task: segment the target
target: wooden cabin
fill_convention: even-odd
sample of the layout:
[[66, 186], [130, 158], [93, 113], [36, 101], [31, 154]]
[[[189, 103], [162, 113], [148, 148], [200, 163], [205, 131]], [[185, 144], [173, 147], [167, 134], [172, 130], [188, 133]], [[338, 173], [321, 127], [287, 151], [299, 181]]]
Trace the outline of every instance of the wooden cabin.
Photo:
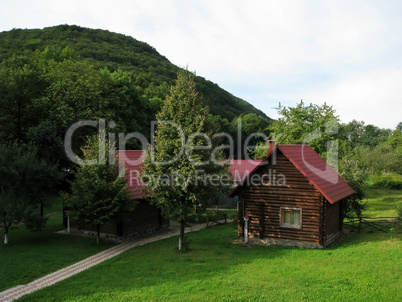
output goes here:
[[245, 219], [248, 218], [248, 236], [252, 238], [258, 238], [264, 243], [268, 244], [310, 247], [326, 247], [337, 239], [342, 232], [342, 201], [347, 197], [355, 193], [351, 187], [308, 145], [275, 145], [271, 142], [268, 152], [268, 156], [252, 169], [241, 181], [229, 195], [230, 197], [239, 196], [239, 221], [238, 228], [239, 236], [244, 235]]
[[[129, 188], [128, 189], [131, 193], [131, 198], [138, 202], [134, 210], [123, 214], [121, 217], [111, 220], [101, 226], [101, 236], [111, 238], [122, 238], [133, 237], [146, 234], [151, 233], [169, 226], [169, 220], [163, 217], [160, 209], [150, 203], [146, 196], [144, 196], [142, 188], [142, 183], [139, 177], [143, 163], [142, 159], [143, 155], [143, 150], [127, 150], [125, 151], [117, 151], [119, 159], [120, 169], [125, 172], [125, 176], [128, 181]], [[93, 226], [87, 225], [80, 228], [76, 222], [70, 221], [70, 227], [71, 231], [76, 233], [91, 234], [96, 234], [96, 230]], [[64, 220], [64, 227], [67, 228], [67, 216]]]

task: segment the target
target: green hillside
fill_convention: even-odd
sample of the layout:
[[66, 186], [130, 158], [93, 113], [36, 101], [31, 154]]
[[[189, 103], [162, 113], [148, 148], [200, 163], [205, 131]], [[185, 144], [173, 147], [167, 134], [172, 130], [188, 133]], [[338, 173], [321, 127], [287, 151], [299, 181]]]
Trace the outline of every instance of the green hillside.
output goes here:
[[[138, 41], [131, 37], [98, 29], [90, 29], [77, 26], [60, 25], [41, 29], [14, 29], [10, 31], [0, 33], [0, 62], [14, 55], [21, 55], [30, 56], [36, 51], [44, 51], [47, 47], [54, 51], [62, 51], [65, 47], [69, 47], [82, 59], [90, 61], [93, 66], [98, 69], [106, 67], [109, 71], [113, 72], [119, 69], [130, 73], [136, 76], [137, 84], [143, 88], [148, 98], [158, 97], [163, 98], [168, 88], [175, 80], [178, 67], [170, 63], [168, 59], [158, 53], [156, 49], [146, 43]], [[197, 81], [198, 89], [203, 95], [213, 114], [230, 120], [242, 114], [254, 113], [270, 120], [264, 113], [245, 101], [220, 88], [217, 84], [198, 76]]]

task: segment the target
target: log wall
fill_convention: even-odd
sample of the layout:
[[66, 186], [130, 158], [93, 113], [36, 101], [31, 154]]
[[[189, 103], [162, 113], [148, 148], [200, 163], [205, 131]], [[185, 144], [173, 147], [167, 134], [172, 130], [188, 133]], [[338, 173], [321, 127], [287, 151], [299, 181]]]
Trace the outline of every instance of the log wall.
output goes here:
[[[127, 237], [140, 235], [153, 232], [169, 225], [169, 220], [162, 217], [159, 209], [145, 200], [140, 200], [138, 204], [133, 211], [125, 213], [123, 217], [119, 219], [112, 219], [101, 226], [101, 233], [113, 237]], [[80, 226], [75, 221], [71, 221], [70, 224], [71, 228], [84, 233], [96, 233], [96, 228], [90, 225]], [[64, 224], [66, 228], [67, 226], [66, 220]]]
[[[264, 166], [260, 166], [255, 172], [263, 181], [259, 184], [250, 184], [243, 187], [240, 194], [239, 213], [239, 235], [243, 235], [243, 215], [250, 216], [249, 225], [249, 237], [271, 238], [311, 242], [319, 244], [323, 244], [323, 236], [321, 232], [324, 223], [323, 218], [323, 210], [322, 195], [296, 167], [279, 151], [275, 162]], [[298, 208], [302, 208], [302, 224], [300, 229], [280, 226], [280, 207]], [[327, 226], [333, 229], [333, 221]], [[284, 179], [284, 182], [278, 181]]]
[[160, 210], [156, 207], [152, 205], [148, 202], [142, 199], [136, 207], [133, 212], [126, 214], [124, 218], [122, 227], [123, 231], [123, 236], [131, 236], [132, 234], [136, 234], [147, 233], [151, 230], [159, 229], [168, 222], [162, 218]]
[[323, 204], [324, 202], [325, 211], [324, 209], [325, 217], [324, 227], [323, 229], [324, 243], [327, 243], [327, 239], [332, 237], [338, 233], [342, 231], [342, 222], [341, 205], [342, 201], [339, 201], [333, 204], [329, 203], [328, 201], [324, 199]]

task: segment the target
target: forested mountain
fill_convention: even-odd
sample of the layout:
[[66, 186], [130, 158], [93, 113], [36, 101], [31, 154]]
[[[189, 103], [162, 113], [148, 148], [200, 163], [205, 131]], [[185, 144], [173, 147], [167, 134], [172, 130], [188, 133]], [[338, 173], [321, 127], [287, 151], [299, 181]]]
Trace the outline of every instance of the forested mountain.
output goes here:
[[[170, 63], [168, 59], [158, 53], [156, 49], [146, 43], [138, 41], [131, 37], [98, 29], [90, 29], [77, 26], [61, 25], [42, 29], [14, 29], [10, 31], [0, 33], [0, 62], [14, 55], [30, 56], [36, 51], [43, 51], [47, 48], [53, 51], [61, 51], [67, 47], [82, 59], [88, 60], [95, 69], [107, 68], [111, 73], [120, 70], [125, 71], [135, 76], [136, 84], [144, 89], [146, 96], [151, 99], [155, 97], [163, 99], [169, 86], [174, 83], [178, 67]], [[198, 76], [196, 80], [198, 89], [203, 95], [213, 114], [230, 120], [242, 114], [253, 113], [270, 120], [264, 113], [245, 101], [220, 88], [217, 84]]]

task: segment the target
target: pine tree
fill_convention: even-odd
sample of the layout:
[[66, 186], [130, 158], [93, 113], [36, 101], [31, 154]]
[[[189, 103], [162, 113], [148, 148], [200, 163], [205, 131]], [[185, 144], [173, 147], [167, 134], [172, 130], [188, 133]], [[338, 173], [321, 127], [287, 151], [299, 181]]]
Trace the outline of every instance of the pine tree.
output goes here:
[[184, 228], [189, 216], [193, 214], [197, 206], [204, 204], [210, 199], [219, 195], [229, 182], [228, 171], [228, 165], [222, 161], [222, 153], [216, 147], [217, 142], [213, 138], [214, 126], [210, 120], [208, 107], [204, 106], [202, 99], [197, 91], [194, 79], [195, 75], [187, 70], [183, 70], [178, 73], [176, 84], [172, 86], [161, 110], [157, 115], [158, 123], [154, 138], [154, 144], [149, 148], [143, 171], [143, 178], [146, 183], [146, 189], [151, 198], [151, 202], [160, 208], [165, 216], [180, 223], [179, 250], [184, 248]]

